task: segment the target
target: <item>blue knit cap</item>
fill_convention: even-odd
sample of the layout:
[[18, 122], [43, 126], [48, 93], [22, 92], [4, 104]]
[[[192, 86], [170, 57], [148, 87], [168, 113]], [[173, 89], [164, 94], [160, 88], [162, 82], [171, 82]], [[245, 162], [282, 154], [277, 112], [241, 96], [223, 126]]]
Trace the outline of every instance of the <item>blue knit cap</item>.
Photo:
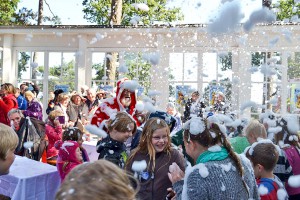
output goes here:
[[161, 111], [157, 111], [155, 112], [154, 112], [149, 115], [149, 119], [155, 117], [162, 119], [167, 123], [170, 128], [170, 132], [172, 132], [173, 128], [174, 129], [176, 121], [176, 119], [172, 116], [165, 112]]

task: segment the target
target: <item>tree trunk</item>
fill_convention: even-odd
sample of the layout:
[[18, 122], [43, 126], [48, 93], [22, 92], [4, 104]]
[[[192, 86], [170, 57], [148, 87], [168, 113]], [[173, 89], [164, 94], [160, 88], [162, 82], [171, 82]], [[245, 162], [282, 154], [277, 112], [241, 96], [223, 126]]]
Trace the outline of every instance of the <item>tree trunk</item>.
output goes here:
[[[107, 59], [106, 65], [108, 81], [109, 81], [108, 84], [114, 86], [114, 82], [117, 78], [116, 63], [118, 59], [118, 52], [110, 52], [112, 53], [107, 53], [111, 55], [111, 59]], [[112, 0], [111, 7], [111, 21], [110, 19], [111, 26], [117, 25], [121, 25], [122, 15], [122, 6], [123, 0]]]
[[[264, 77], [264, 87], [263, 85], [264, 91], [266, 94], [263, 95], [263, 105], [266, 105], [266, 108], [270, 110], [272, 110], [272, 104], [269, 103], [269, 102], [272, 97], [272, 87], [273, 89], [272, 77], [267, 77], [265, 74]], [[267, 61], [268, 60], [271, 58], [271, 52], [267, 52], [267, 54], [265, 60], [265, 64], [268, 64]], [[263, 109], [262, 112], [265, 112], [265, 109]]]
[[114, 25], [121, 25], [122, 13], [122, 5], [123, 1], [121, 0], [112, 0], [111, 7], [111, 23], [112, 27]]
[[116, 65], [118, 57], [118, 53], [116, 52], [111, 52], [106, 54], [111, 55], [111, 59], [106, 58], [107, 60], [106, 65], [107, 69], [106, 74], [108, 78], [108, 84], [114, 86], [114, 82], [113, 81], [117, 78], [116, 73], [117, 73], [116, 68], [117, 66]]
[[38, 20], [37, 25], [41, 25], [42, 24], [43, 14], [43, 0], [39, 0], [38, 16]]

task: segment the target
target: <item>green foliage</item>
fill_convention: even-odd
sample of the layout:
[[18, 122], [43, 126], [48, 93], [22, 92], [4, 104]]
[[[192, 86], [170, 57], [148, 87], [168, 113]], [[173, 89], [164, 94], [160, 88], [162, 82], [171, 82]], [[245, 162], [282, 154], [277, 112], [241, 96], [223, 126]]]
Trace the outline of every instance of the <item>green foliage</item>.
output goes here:
[[299, 17], [300, 15], [300, 4], [293, 0], [280, 0], [277, 5], [279, 6], [274, 6], [277, 10], [278, 8], [277, 16], [277, 20], [283, 20], [287, 18], [289, 19], [295, 15]]
[[20, 52], [20, 58], [18, 62], [18, 78], [21, 78], [22, 74], [22, 72], [25, 72], [26, 71], [28, 67], [25, 66], [28, 64], [28, 63], [30, 59], [30, 55], [29, 55], [25, 52]]
[[60, 65], [51, 67], [49, 69], [49, 75], [57, 78], [49, 80], [49, 90], [54, 90], [54, 86], [57, 85], [67, 85], [69, 86], [69, 90], [70, 92], [74, 90], [75, 88], [75, 60], [73, 60], [67, 63], [64, 62], [60, 67]]
[[[135, 16], [139, 16], [143, 25], [150, 25], [156, 22], [170, 22], [183, 19], [183, 15], [180, 10], [180, 8], [174, 8], [170, 9], [166, 8], [166, 0], [147, 0], [147, 4], [150, 10], [147, 12], [140, 10], [136, 10], [132, 4], [133, 2], [129, 0], [123, 0], [122, 19], [122, 25], [130, 25], [130, 20]], [[83, 0], [82, 4], [84, 7], [83, 12], [85, 13], [84, 17], [87, 21], [101, 25], [110, 25], [111, 4], [111, 0]], [[139, 0], [134, 2], [139, 3]]]
[[133, 79], [134, 79], [138, 80], [141, 86], [144, 87], [144, 93], [147, 93], [151, 85], [149, 78], [150, 76], [150, 68], [152, 67], [150, 63], [143, 60], [142, 55], [141, 53], [136, 54], [134, 53], [126, 53], [124, 57], [125, 63], [127, 67], [128, 65], [128, 73], [125, 74], [125, 76], [132, 80]]
[[[169, 84], [169, 98], [170, 96], [173, 97], [175, 96], [175, 88], [173, 84]], [[174, 76], [172, 71], [174, 71], [170, 68], [172, 67], [169, 67], [169, 77], [168, 78], [169, 82], [172, 82], [175, 78], [175, 76]]]
[[[24, 7], [16, 11], [19, 0], [14, 0], [10, 1], [10, 4], [5, 4], [6, 2], [8, 0], [1, 0], [6, 1], [0, 4], [0, 25], [32, 25], [37, 24], [38, 14], [39, 13], [35, 12], [31, 9], [26, 8]], [[49, 23], [54, 25], [61, 24], [61, 19], [57, 16], [50, 17], [48, 16], [43, 16], [43, 22], [49, 22]]]
[[92, 69], [96, 70], [96, 74], [97, 76], [91, 80], [101, 80], [104, 75], [104, 64], [94, 64], [93, 66], [92, 64]]
[[288, 73], [287, 71], [289, 79], [295, 79], [300, 78], [300, 52], [296, 52], [295, 55], [295, 57], [293, 59], [291, 58], [288, 59]]
[[11, 23], [12, 17], [13, 17], [18, 4], [20, 0], [1, 0], [0, 7], [0, 25], [10, 25]]
[[264, 61], [266, 56], [266, 52], [251, 52], [251, 57], [252, 55], [251, 62], [252, 66], [257, 66], [257, 67], [261, 65]]
[[229, 69], [232, 69], [232, 52], [229, 52], [227, 55], [218, 57], [218, 59], [222, 66], [221, 69], [223, 71], [225, 71]]

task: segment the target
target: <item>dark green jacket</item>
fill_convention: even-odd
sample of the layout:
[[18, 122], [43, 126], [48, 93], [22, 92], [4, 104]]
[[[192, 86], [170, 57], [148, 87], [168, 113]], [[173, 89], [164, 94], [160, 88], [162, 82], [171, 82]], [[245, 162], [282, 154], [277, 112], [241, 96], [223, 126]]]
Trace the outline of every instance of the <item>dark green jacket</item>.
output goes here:
[[194, 161], [186, 152], [183, 139], [183, 129], [182, 129], [179, 131], [171, 137], [171, 141], [173, 145], [174, 144], [176, 146], [177, 146], [181, 145], [183, 150], [184, 157], [188, 159], [187, 160], [191, 163], [192, 167], [194, 165]]

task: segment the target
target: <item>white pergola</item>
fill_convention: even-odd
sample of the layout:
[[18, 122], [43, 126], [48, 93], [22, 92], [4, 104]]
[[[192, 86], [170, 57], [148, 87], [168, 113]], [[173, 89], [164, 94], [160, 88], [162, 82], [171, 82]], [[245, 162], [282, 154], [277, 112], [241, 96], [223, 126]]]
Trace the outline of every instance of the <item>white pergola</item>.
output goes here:
[[[170, 64], [170, 53], [194, 53], [198, 54], [198, 66], [197, 70], [198, 76], [196, 81], [199, 91], [203, 91], [203, 78], [202, 74], [203, 66], [203, 54], [207, 52], [232, 52], [232, 76], [240, 79], [239, 84], [233, 84], [232, 91], [232, 105], [235, 110], [239, 110], [241, 103], [251, 100], [251, 73], [248, 69], [251, 65], [251, 52], [280, 52], [282, 60], [281, 97], [283, 100], [281, 104], [281, 114], [287, 113], [287, 105], [288, 91], [287, 87], [290, 83], [287, 74], [287, 59], [290, 52], [298, 52], [298, 46], [300, 35], [300, 26], [297, 24], [270, 24], [256, 26], [249, 32], [244, 32], [241, 26], [237, 31], [226, 34], [217, 36], [213, 36], [208, 33], [205, 25], [182, 25], [175, 27], [168, 26], [146, 27], [116, 27], [112, 28], [97, 26], [0, 26], [0, 53], [2, 53], [2, 63], [1, 83], [8, 82], [17, 85], [17, 81], [18, 53], [27, 51], [34, 52], [44, 52], [44, 77], [49, 77], [49, 52], [77, 52], [75, 68], [75, 85], [77, 90], [80, 85], [91, 86], [92, 56], [93, 52], [158, 52], [160, 56], [160, 61], [158, 65], [152, 66], [151, 81], [151, 88], [159, 91], [163, 91], [159, 98], [161, 110], [165, 108], [169, 98], [169, 89], [168, 74], [166, 69]], [[43, 88], [44, 93], [43, 104], [47, 106], [48, 92], [48, 78], [43, 78]], [[270, 40], [278, 37], [278, 42], [274, 44], [270, 45]], [[190, 82], [188, 80], [179, 83]], [[249, 115], [250, 111], [244, 114]], [[94, 39], [98, 36], [98, 40]], [[99, 39], [100, 35], [103, 39]]]

